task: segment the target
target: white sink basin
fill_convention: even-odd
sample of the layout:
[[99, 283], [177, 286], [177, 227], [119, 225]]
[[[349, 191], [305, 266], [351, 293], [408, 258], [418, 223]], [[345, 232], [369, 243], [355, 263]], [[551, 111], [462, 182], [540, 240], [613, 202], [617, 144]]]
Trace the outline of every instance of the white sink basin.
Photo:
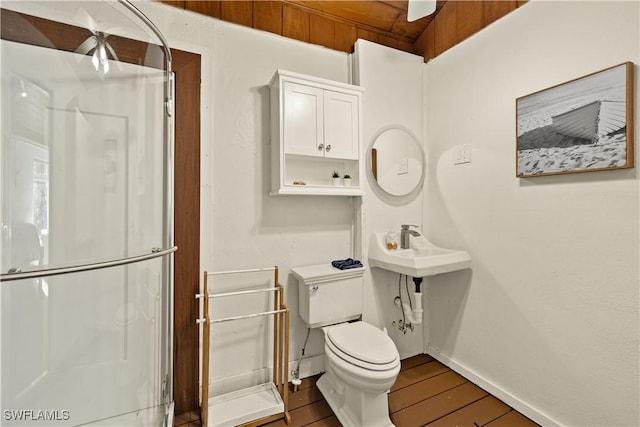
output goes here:
[[385, 239], [386, 233], [375, 233], [370, 241], [368, 258], [370, 266], [380, 268], [414, 277], [425, 277], [464, 269], [470, 266], [471, 258], [466, 251], [448, 249], [437, 247], [422, 236], [411, 237], [411, 248], [392, 250], [387, 249]]

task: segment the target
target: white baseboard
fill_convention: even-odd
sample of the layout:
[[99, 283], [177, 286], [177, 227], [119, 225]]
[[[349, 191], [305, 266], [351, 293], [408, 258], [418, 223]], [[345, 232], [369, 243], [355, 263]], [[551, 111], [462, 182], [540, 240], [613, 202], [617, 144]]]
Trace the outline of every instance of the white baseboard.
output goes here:
[[562, 425], [545, 414], [508, 392], [493, 383], [465, 366], [457, 362], [448, 356], [443, 354], [437, 349], [429, 345], [426, 350], [427, 354], [453, 370], [491, 394], [538, 424], [548, 427], [554, 426], [558, 427]]

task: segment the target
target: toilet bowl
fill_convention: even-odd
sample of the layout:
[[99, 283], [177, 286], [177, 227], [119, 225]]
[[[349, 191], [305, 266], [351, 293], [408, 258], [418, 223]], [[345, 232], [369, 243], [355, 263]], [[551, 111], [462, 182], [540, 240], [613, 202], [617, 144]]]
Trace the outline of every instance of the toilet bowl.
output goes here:
[[359, 321], [352, 323], [345, 323], [323, 328], [325, 339], [325, 373], [317, 382], [318, 387], [341, 423], [346, 426], [393, 426], [388, 413], [387, 393], [395, 381], [400, 369], [400, 358], [395, 345], [385, 333], [373, 326], [364, 322]]
[[290, 271], [299, 281], [299, 314], [310, 328], [321, 328], [324, 336], [325, 372], [316, 384], [325, 399], [342, 425], [362, 427], [393, 426], [389, 417], [387, 393], [395, 381], [400, 369], [400, 357], [395, 345], [385, 332], [361, 320], [363, 296], [362, 292], [365, 267], [342, 270], [335, 269], [329, 264], [295, 267]]

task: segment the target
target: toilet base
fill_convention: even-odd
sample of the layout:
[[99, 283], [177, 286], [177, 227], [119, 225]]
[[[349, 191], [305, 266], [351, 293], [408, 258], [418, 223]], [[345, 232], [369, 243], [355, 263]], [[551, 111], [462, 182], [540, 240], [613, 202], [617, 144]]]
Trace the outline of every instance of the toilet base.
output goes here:
[[387, 393], [374, 395], [358, 390], [339, 380], [328, 371], [320, 377], [316, 384], [321, 393], [342, 425], [346, 427], [395, 427], [391, 421], [388, 414], [388, 404]]

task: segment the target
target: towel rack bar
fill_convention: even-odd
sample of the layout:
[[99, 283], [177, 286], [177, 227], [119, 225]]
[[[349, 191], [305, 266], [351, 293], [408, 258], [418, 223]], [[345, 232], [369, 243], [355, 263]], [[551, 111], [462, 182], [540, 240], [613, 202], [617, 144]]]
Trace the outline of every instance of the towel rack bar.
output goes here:
[[[273, 292], [277, 292], [281, 291], [279, 287], [273, 288], [268, 288], [252, 290], [240, 291], [225, 293], [211, 294], [207, 297], [210, 299], [222, 297], [251, 294], [258, 293]], [[200, 294], [196, 294], [196, 299], [205, 297], [203, 293], [198, 293]]]
[[[257, 313], [250, 314], [246, 315], [236, 316], [218, 319], [214, 319], [208, 320], [210, 324], [220, 323], [230, 321], [243, 319], [254, 318], [268, 315], [284, 313], [288, 310], [286, 309], [279, 309], [281, 310], [276, 310]], [[199, 324], [205, 323], [207, 319], [200, 318], [195, 321]]]
[[269, 267], [265, 268], [248, 269], [242, 270], [234, 270], [215, 272], [206, 272], [207, 277], [208, 276], [213, 276], [231, 274], [236, 274], [247, 273], [256, 272], [275, 271], [277, 267]]

